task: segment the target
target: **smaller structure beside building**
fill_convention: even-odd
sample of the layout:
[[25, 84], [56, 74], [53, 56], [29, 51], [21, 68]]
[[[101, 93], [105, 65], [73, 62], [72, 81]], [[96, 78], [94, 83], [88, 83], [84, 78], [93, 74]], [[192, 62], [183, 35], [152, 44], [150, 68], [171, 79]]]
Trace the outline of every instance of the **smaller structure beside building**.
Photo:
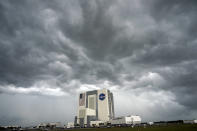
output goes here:
[[12, 130], [22, 130], [21, 126], [15, 125], [10, 125], [8, 126], [0, 126], [0, 130], [9, 130], [7, 131]]
[[193, 124], [197, 123], [197, 120], [183, 120], [183, 123], [186, 124]]
[[153, 125], [155, 123], [153, 122], [147, 122], [148, 125]]
[[57, 128], [61, 127], [61, 123], [59, 122], [55, 122], [51, 123], [41, 123], [36, 127], [40, 129], [51, 128], [49, 129]]
[[110, 120], [109, 123], [110, 121], [111, 125], [134, 125], [142, 123], [141, 122], [141, 117], [136, 115], [132, 115], [130, 116], [118, 117]]
[[194, 123], [197, 124], [197, 120], [194, 120]]
[[102, 121], [90, 121], [90, 126], [93, 127], [97, 127], [104, 126], [106, 124]]
[[74, 128], [75, 126], [73, 122], [68, 122], [66, 129], [67, 128]]

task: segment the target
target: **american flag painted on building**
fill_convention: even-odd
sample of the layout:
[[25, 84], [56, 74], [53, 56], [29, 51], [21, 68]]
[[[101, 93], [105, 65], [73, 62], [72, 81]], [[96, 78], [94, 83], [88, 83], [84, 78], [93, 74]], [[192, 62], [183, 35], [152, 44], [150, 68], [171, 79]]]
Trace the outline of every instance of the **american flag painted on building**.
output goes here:
[[81, 93], [79, 97], [79, 106], [85, 106], [85, 93]]

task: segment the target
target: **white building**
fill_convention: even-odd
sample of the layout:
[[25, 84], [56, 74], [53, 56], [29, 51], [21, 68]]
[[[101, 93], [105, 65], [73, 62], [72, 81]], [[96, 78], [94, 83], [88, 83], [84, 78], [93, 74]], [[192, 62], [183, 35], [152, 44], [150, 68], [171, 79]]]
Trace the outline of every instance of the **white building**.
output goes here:
[[106, 124], [102, 121], [90, 121], [90, 126], [93, 127], [101, 127], [99, 126]]
[[130, 116], [133, 123], [131, 124], [140, 124], [141, 122], [141, 117], [136, 115], [131, 116], [133, 115]]
[[130, 116], [118, 117], [113, 119], [109, 121], [111, 124], [112, 125], [131, 125], [132, 124], [133, 125], [142, 123], [141, 122], [141, 117], [140, 116], [136, 116], [132, 115]]
[[89, 92], [80, 93], [79, 96], [79, 100], [78, 113], [76, 118], [75, 119], [75, 124], [77, 124], [81, 126], [90, 126], [90, 121], [99, 121], [106, 122], [114, 118], [114, 108], [113, 95], [109, 90], [105, 89], [100, 89], [102, 90], [87, 91]]
[[74, 122], [68, 122], [67, 126], [65, 127], [68, 128], [74, 128]]
[[197, 120], [184, 120], [183, 123], [186, 124], [193, 124], [197, 123]]
[[194, 120], [195, 125], [197, 122], [197, 120]]
[[61, 123], [59, 122], [53, 122], [51, 123], [39, 123], [41, 124], [37, 125], [37, 128], [52, 128], [61, 127]]
[[155, 122], [149, 122], [146, 124], [151, 125], [155, 124], [153, 123]]

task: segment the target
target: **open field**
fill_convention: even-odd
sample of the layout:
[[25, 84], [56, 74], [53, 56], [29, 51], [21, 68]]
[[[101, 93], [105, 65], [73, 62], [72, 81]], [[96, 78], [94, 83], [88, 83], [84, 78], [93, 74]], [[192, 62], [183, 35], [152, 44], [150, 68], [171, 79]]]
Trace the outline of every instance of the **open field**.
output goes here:
[[161, 126], [157, 126], [141, 127], [133, 127], [135, 128], [129, 127], [122, 127], [106, 128], [89, 128], [75, 129], [59, 130], [51, 130], [54, 131], [197, 131], [197, 124], [191, 124], [185, 125], [185, 124], [183, 125], [175, 125]]
[[[57, 129], [59, 128], [53, 129], [25, 129], [25, 131], [197, 131], [197, 124], [181, 124], [179, 125], [160, 125], [156, 126], [138, 127], [131, 128], [133, 127], [121, 127], [105, 128], [89, 128], [67, 129]], [[13, 131], [10, 129], [8, 130], [3, 130], [6, 131]]]
[[156, 126], [144, 127], [146, 128], [142, 127], [133, 127], [135, 128], [128, 127], [124, 127], [108, 128], [101, 128], [85, 129], [72, 129], [75, 131], [197, 131], [197, 124], [193, 125], [177, 125], [161, 126]]

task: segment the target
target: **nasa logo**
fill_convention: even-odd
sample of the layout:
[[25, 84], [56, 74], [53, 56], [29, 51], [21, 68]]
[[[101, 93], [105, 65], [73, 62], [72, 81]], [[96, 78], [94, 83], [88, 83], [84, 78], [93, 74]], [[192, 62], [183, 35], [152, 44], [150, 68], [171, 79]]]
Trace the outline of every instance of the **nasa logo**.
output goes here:
[[105, 98], [105, 94], [101, 93], [99, 96], [100, 101], [101, 100], [104, 100]]

